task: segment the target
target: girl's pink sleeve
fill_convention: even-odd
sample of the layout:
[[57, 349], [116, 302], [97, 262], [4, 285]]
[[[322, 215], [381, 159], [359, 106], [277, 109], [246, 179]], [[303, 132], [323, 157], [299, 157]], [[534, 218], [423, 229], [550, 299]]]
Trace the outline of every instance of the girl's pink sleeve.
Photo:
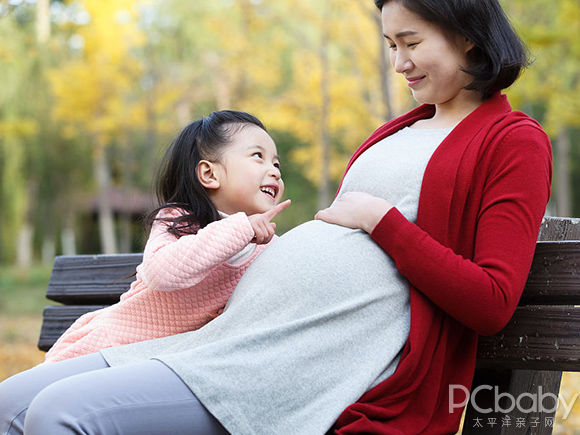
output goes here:
[[[186, 235], [178, 238], [167, 232], [167, 225], [162, 221], [154, 221], [150, 236], [145, 248], [143, 262], [137, 269], [139, 275], [143, 281], [150, 289], [170, 291], [192, 287], [206, 277], [210, 271], [233, 256], [249, 244], [254, 236], [252, 227], [246, 215], [241, 212], [211, 223], [193, 235]], [[178, 216], [179, 210], [174, 210], [162, 212], [158, 217], [171, 216]]]
[[99, 348], [89, 349], [82, 353], [78, 350], [76, 344], [80, 337], [85, 336], [87, 333], [96, 328], [93, 322], [103, 312], [108, 308], [103, 308], [101, 309], [86, 313], [81, 316], [64, 332], [47, 352], [45, 356], [45, 362], [55, 362], [83, 354], [94, 352]]
[[549, 195], [551, 174], [549, 145], [546, 136], [532, 130], [519, 128], [507, 135], [492, 159], [482, 198], [475, 235], [473, 260], [466, 259], [441, 244], [416, 225], [410, 222], [394, 207], [388, 212], [370, 235], [394, 260], [398, 269], [414, 287], [423, 293], [435, 304], [459, 321], [482, 335], [491, 335], [503, 328], [514, 312], [524, 287], [535, 248], [538, 231]]

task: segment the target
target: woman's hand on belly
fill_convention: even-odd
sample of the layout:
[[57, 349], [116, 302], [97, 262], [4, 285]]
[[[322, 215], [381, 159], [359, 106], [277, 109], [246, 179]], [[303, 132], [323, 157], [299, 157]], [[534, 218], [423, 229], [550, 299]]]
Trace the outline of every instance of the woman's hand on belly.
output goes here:
[[386, 213], [393, 207], [389, 202], [382, 198], [376, 197], [364, 192], [345, 192], [338, 197], [331, 206], [317, 212], [314, 218], [329, 223], [355, 229], [361, 229], [370, 234], [375, 227]]

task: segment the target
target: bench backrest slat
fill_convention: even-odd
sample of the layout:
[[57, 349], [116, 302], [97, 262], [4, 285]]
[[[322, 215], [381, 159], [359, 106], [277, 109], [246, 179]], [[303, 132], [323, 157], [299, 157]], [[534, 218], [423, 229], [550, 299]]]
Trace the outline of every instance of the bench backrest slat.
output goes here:
[[38, 348], [43, 351], [48, 351], [65, 330], [69, 328], [77, 318], [86, 313], [94, 311], [107, 306], [103, 305], [98, 306], [92, 305], [84, 305], [80, 306], [46, 306], [43, 313], [43, 321], [40, 336], [38, 343]]
[[134, 279], [135, 267], [142, 262], [142, 254], [138, 253], [133, 254], [56, 256], [46, 295], [48, 299], [58, 302], [83, 305], [90, 304], [112, 304], [119, 300], [120, 295], [129, 289], [130, 284]]
[[516, 312], [508, 325], [497, 335], [490, 337], [480, 337], [479, 342], [477, 360], [479, 367], [487, 367], [516, 369], [551, 370], [556, 368], [563, 371], [580, 371], [580, 307], [566, 306], [530, 306], [517, 307]]
[[[578, 259], [578, 242], [580, 238], [580, 219], [548, 217], [542, 221], [533, 262], [523, 295], [515, 314], [504, 329], [492, 337], [480, 337], [479, 342], [477, 364], [471, 391], [484, 391], [477, 398], [477, 408], [474, 404], [474, 394], [466, 409], [462, 435], [472, 435], [484, 433], [491, 435], [509, 435], [519, 433], [548, 435], [552, 433], [552, 426], [546, 423], [554, 420], [555, 412], [551, 409], [539, 409], [525, 412], [515, 409], [508, 413], [495, 410], [495, 394], [501, 394], [515, 399], [537, 394], [541, 387], [544, 393], [558, 395], [562, 370], [580, 371], [580, 349], [579, 345], [580, 313], [572, 304], [577, 304], [580, 293], [580, 263]], [[502, 424], [505, 417], [510, 418], [511, 426]], [[518, 419], [523, 423], [519, 427], [515, 425]], [[493, 426], [488, 425], [492, 419], [497, 423]], [[542, 422], [538, 426], [533, 422]]]
[[567, 217], [554, 217], [548, 216], [543, 219], [540, 229], [538, 240], [541, 241], [547, 241], [580, 240], [580, 219]]
[[528, 279], [520, 303], [522, 305], [548, 304], [553, 305], [580, 305], [580, 292], [579, 288], [580, 278], [580, 241], [537, 241], [535, 253]]

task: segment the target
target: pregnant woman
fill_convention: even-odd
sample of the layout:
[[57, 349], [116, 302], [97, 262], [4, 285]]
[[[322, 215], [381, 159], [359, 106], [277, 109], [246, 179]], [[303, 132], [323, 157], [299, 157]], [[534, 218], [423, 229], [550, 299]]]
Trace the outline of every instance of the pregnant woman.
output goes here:
[[513, 313], [526, 280], [540, 223], [549, 195], [551, 176], [551, 151], [548, 138], [536, 121], [512, 109], [501, 91], [512, 84], [526, 62], [525, 51], [496, 0], [377, 0], [393, 68], [406, 78], [419, 107], [379, 128], [352, 156], [335, 202], [310, 221], [283, 235], [258, 257], [238, 284], [222, 315], [196, 331], [111, 349], [30, 370], [0, 383], [0, 427], [3, 433], [170, 434], [323, 434], [330, 430], [338, 434], [371, 433], [382, 434], [455, 433], [462, 410], [448, 411], [448, 392], [450, 384], [471, 385], [478, 334], [491, 334], [502, 328]]

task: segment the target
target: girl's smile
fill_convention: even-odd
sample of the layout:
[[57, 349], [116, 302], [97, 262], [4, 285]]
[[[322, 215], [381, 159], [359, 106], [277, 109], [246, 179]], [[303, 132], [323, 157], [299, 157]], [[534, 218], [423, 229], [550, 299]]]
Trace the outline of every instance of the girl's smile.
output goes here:
[[263, 186], [259, 189], [267, 195], [270, 196], [273, 201], [276, 199], [278, 191], [279, 190], [278, 185], [274, 185], [270, 184], [272, 185]]

